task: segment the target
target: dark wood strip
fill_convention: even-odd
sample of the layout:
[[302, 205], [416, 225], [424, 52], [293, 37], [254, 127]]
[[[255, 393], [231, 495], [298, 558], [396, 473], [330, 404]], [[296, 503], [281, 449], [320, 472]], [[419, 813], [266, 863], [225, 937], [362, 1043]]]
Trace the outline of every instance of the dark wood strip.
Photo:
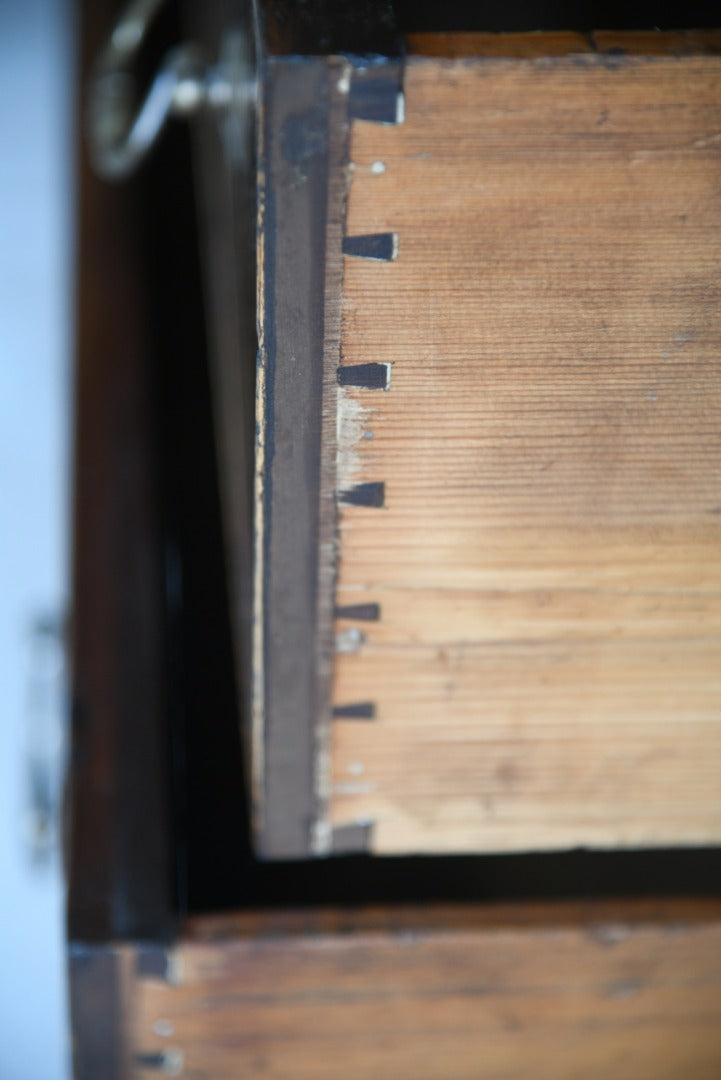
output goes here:
[[124, 1028], [124, 999], [118, 953], [109, 946], [91, 946], [71, 944], [69, 954], [69, 979], [71, 1019], [73, 1035], [73, 1074], [76, 1080], [128, 1080], [130, 1073], [130, 1052]]
[[[84, 940], [168, 933], [175, 906], [169, 782], [170, 773], [164, 681], [163, 541], [158, 499], [153, 373], [163, 325], [148, 309], [149, 265], [168, 288], [168, 265], [152, 247], [143, 224], [152, 213], [147, 174], [131, 185], [111, 185], [92, 175], [84, 149], [79, 145], [77, 332], [74, 401], [75, 432], [73, 549], [72, 688], [72, 759], [68, 786], [69, 852], [68, 928], [72, 938]], [[108, 0], [82, 4], [80, 86], [86, 85], [89, 68], [112, 24], [118, 6]], [[173, 222], [178, 209], [174, 191], [165, 194], [164, 216]]]
[[[263, 627], [263, 702], [256, 702], [256, 724], [263, 724], [264, 763], [262, 776], [256, 776], [260, 814], [256, 841], [264, 857], [298, 858], [311, 854], [314, 824], [321, 815], [315, 779], [317, 725], [330, 718], [330, 680], [333, 645], [334, 536], [336, 507], [333, 441], [322, 438], [324, 415], [333, 417], [339, 359], [339, 320], [342, 266], [340, 201], [344, 194], [347, 122], [330, 121], [340, 62], [318, 59], [275, 61], [268, 67], [265, 84], [262, 235], [264, 296], [261, 359], [260, 439], [264, 471], [257, 540], [263, 570], [258, 615]], [[333, 225], [338, 233], [328, 249], [325, 232]]]
[[395, 4], [388, 0], [357, 0], [352, 4], [329, 0], [257, 0], [256, 7], [261, 41], [264, 51], [269, 54], [324, 55], [399, 56], [402, 50], [402, 40], [397, 31]]

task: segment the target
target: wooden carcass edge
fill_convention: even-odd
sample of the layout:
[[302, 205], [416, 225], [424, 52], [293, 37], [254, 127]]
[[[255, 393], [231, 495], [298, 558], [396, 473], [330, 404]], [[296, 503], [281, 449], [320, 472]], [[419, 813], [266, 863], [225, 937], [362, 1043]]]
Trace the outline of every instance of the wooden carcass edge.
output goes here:
[[252, 730], [254, 832], [257, 849], [266, 858], [295, 858], [366, 846], [366, 830], [335, 839], [326, 823], [328, 734], [332, 717], [330, 703], [334, 645], [334, 600], [337, 551], [336, 433], [345, 204], [348, 180], [349, 125], [352, 118], [395, 123], [401, 76], [400, 60], [327, 57], [270, 58], [263, 67], [259, 125], [258, 297], [259, 354], [256, 399], [256, 452], [254, 548], [253, 709]]

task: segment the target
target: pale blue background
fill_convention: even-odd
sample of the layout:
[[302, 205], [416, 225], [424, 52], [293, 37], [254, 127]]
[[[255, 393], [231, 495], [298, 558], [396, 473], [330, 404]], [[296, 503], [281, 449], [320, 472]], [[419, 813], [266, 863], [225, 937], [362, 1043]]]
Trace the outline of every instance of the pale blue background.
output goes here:
[[61, 863], [56, 849], [33, 865], [30, 842], [29, 763], [32, 757], [47, 771], [61, 762], [58, 738], [64, 718], [60, 649], [33, 642], [32, 629], [39, 619], [59, 618], [67, 605], [69, 552], [68, 531], [72, 327], [73, 31], [70, 0], [0, 0], [0, 1080], [60, 1080], [70, 1075]]

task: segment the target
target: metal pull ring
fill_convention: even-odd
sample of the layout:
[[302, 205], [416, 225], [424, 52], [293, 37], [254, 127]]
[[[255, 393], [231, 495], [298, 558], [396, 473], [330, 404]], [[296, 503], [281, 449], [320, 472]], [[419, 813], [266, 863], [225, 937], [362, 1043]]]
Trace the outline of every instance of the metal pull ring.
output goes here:
[[133, 0], [117, 23], [105, 48], [96, 61], [90, 82], [87, 118], [87, 128], [90, 158], [95, 171], [105, 179], [122, 180], [133, 173], [155, 143], [169, 117], [193, 115], [203, 108], [227, 109], [233, 106], [247, 108], [255, 99], [255, 83], [245, 50], [239, 49], [237, 35], [233, 35], [232, 54], [215, 67], [209, 65], [195, 45], [182, 45], [170, 52], [157, 73], [143, 101], [136, 107], [136, 82], [131, 69], [155, 17], [166, 0]]

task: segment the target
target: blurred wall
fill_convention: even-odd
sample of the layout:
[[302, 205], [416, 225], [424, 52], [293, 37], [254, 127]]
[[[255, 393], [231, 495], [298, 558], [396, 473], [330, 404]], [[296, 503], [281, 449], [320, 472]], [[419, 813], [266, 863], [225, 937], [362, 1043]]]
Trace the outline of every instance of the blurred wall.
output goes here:
[[62, 869], [57, 844], [57, 808], [65, 719], [61, 631], [68, 593], [69, 462], [72, 336], [73, 22], [70, 0], [0, 0], [0, 419], [0, 1076], [5, 1080], [56, 1080], [70, 1075], [66, 989]]

